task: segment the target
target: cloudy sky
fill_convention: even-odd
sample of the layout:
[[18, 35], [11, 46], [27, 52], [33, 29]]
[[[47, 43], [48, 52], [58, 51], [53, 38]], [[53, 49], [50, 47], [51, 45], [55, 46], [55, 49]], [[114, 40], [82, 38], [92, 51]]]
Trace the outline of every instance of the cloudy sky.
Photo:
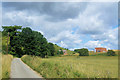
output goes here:
[[62, 47], [67, 48], [71, 50], [78, 48], [87, 48], [90, 50], [94, 50], [95, 47], [105, 47], [108, 49], [118, 49], [118, 3], [116, 2], [3, 2], [2, 5], [2, 25], [8, 25], [6, 26], [15, 25], [20, 25], [24, 27], [30, 27], [34, 30], [41, 32], [47, 39], [48, 41], [56, 44]]

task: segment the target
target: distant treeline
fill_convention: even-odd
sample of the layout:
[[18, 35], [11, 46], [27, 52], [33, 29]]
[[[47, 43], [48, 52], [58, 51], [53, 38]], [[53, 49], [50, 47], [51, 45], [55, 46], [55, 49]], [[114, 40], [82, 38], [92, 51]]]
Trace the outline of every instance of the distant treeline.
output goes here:
[[2, 36], [8, 36], [8, 32], [9, 34], [10, 41], [9, 39], [8, 53], [18, 57], [22, 57], [21, 56], [26, 54], [29, 55], [42, 56], [40, 57], [45, 58], [47, 56], [54, 56], [55, 54], [54, 55], [55, 50], [54, 45], [53, 43], [49, 43], [47, 40], [40, 32], [34, 31], [30, 28], [29, 27], [23, 28], [21, 27], [23, 26], [2, 26], [3, 30], [2, 32]]

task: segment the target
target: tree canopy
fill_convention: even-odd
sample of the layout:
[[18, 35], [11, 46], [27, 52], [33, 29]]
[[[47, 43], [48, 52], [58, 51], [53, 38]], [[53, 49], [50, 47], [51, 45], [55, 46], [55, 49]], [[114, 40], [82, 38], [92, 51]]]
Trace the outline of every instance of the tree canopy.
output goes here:
[[108, 50], [107, 55], [108, 56], [115, 56], [116, 54], [115, 55], [115, 51], [111, 50]]
[[9, 53], [15, 56], [21, 57], [21, 56], [25, 54], [29, 55], [33, 55], [40, 56], [43, 58], [45, 58], [46, 55], [53, 56], [54, 56], [54, 50], [55, 52], [54, 45], [52, 43], [48, 43], [47, 39], [43, 36], [40, 32], [34, 31], [30, 28], [29, 27], [23, 28], [21, 27], [23, 26], [5, 26], [1, 27], [4, 29], [3, 32], [4, 36], [8, 35], [7, 34], [8, 31], [10, 34], [10, 40], [9, 49]]
[[80, 56], [89, 56], [89, 54], [88, 49], [84, 48], [80, 49], [75, 49], [74, 51], [80, 54], [78, 55]]

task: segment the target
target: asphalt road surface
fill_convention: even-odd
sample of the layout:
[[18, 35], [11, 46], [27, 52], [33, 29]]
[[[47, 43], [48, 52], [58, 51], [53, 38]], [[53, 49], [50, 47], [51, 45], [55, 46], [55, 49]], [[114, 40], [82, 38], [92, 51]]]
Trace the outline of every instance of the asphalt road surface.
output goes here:
[[29, 67], [24, 63], [22, 62], [20, 58], [14, 58], [11, 65], [11, 72], [10, 77], [13, 78], [42, 78], [41, 75], [38, 74]]

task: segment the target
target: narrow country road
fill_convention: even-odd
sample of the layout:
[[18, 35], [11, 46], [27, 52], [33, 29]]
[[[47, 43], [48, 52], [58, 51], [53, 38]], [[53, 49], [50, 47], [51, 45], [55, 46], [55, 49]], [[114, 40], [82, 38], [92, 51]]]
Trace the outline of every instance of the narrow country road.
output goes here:
[[20, 58], [14, 58], [11, 65], [11, 72], [10, 77], [13, 78], [43, 78], [41, 76], [34, 71], [24, 63], [22, 62]]

